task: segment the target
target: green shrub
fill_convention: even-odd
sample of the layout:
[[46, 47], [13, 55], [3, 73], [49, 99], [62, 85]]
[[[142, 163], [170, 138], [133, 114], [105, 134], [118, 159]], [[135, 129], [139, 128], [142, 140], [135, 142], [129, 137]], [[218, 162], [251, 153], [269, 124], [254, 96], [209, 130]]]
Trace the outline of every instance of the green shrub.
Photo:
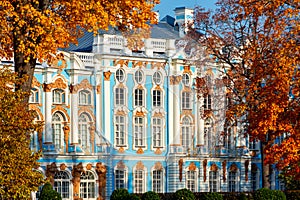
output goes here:
[[41, 200], [62, 200], [61, 196], [57, 191], [53, 190], [52, 185], [50, 183], [46, 183], [43, 187], [39, 198]]
[[158, 194], [152, 191], [149, 191], [145, 193], [142, 195], [142, 200], [160, 200], [160, 198]]
[[129, 200], [140, 200], [140, 197], [135, 194], [130, 194], [129, 196]]
[[210, 193], [206, 193], [208, 194], [204, 195], [204, 200], [223, 200], [223, 196], [221, 194], [214, 192]]
[[185, 188], [183, 189], [177, 190], [174, 194], [174, 200], [194, 200], [196, 199], [193, 193], [189, 190]]
[[245, 193], [240, 193], [239, 198], [239, 200], [247, 200], [247, 197]]
[[255, 191], [254, 195], [254, 199], [257, 200], [286, 200], [286, 198], [285, 194], [281, 191], [275, 190], [271, 190], [266, 188], [262, 188], [260, 189], [256, 191]]
[[291, 191], [285, 191], [286, 198], [289, 200], [289, 199], [296, 200], [300, 200], [300, 190], [295, 190]]
[[129, 193], [126, 189], [120, 188], [115, 190], [114, 190], [111, 196], [110, 195], [110, 200], [125, 200], [130, 198], [130, 194]]

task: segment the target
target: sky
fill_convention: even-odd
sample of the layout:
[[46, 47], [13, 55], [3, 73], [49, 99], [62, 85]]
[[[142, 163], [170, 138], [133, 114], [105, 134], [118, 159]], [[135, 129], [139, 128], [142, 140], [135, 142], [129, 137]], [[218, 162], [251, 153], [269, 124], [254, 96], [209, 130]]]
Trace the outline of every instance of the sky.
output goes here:
[[215, 8], [214, 3], [215, 5], [216, 0], [160, 0], [160, 4], [155, 7], [156, 12], [157, 10], [159, 11], [160, 19], [167, 15], [174, 16], [174, 9], [177, 7], [184, 7], [193, 8], [197, 5], [200, 5], [201, 7], [213, 9]]

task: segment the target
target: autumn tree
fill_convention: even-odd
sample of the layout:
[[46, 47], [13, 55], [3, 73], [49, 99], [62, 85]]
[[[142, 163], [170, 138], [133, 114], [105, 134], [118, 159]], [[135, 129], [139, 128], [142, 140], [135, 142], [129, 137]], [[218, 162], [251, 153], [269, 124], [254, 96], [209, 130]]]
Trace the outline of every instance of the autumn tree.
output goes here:
[[[263, 186], [267, 187], [271, 186], [268, 179], [269, 171], [268, 164], [276, 164], [277, 168], [300, 179], [300, 126], [299, 121], [300, 101], [300, 88], [299, 53], [300, 31], [299, 14], [300, 2], [296, 0], [223, 0], [219, 0], [215, 12], [205, 10], [199, 7], [195, 9], [194, 29], [190, 33], [193, 39], [205, 47], [207, 52], [220, 67], [224, 75], [224, 83], [227, 88], [228, 107], [227, 116], [228, 120], [237, 122], [243, 126], [244, 134], [255, 140], [261, 141], [264, 161]], [[284, 138], [280, 144], [275, 141], [280, 137]]]
[[160, 0], [153, 0], [149, 1], [141, 0], [82, 0], [72, 0], [68, 1], [60, 0], [1, 0], [0, 5], [0, 58], [14, 58], [14, 67], [19, 77], [23, 77], [24, 75], [28, 75], [28, 80], [19, 88], [28, 92], [31, 88], [31, 83], [35, 66], [37, 60], [51, 63], [51, 55], [55, 54], [58, 48], [65, 48], [71, 43], [77, 44], [77, 38], [82, 36], [84, 30], [96, 33], [99, 29], [106, 30], [110, 27], [116, 28], [121, 31], [128, 32], [136, 32], [140, 30], [149, 28], [150, 23], [156, 22], [156, 16], [152, 9]]
[[16, 74], [11, 72], [7, 67], [0, 69], [0, 149], [0, 199], [30, 199], [30, 191], [37, 191], [39, 185], [43, 184], [43, 177], [41, 173], [35, 170], [39, 165], [37, 161], [41, 154], [37, 152], [31, 152], [30, 147], [30, 135], [42, 125], [34, 123], [34, 113], [27, 110], [27, 105], [24, 101], [26, 94], [20, 90], [14, 91], [15, 86], [23, 83], [23, 80], [18, 78]]

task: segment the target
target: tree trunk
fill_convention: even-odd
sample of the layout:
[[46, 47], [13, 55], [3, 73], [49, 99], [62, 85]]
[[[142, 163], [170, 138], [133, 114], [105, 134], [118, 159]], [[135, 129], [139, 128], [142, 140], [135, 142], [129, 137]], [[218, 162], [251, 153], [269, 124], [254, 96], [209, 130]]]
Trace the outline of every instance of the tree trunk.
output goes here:
[[265, 142], [261, 142], [261, 157], [262, 173], [262, 187], [265, 188], [270, 188], [271, 184], [270, 186], [270, 168], [269, 164], [266, 164], [264, 163], [265, 157], [264, 151], [266, 144]]

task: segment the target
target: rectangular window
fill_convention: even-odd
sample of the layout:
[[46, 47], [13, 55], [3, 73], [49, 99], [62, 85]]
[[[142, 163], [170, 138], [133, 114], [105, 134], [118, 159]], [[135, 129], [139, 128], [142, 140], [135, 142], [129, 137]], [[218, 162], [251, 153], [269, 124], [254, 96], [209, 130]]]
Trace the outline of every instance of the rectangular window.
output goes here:
[[163, 171], [161, 170], [154, 170], [153, 173], [152, 181], [153, 191], [157, 193], [163, 193], [163, 189], [162, 191], [163, 185]]
[[160, 90], [153, 90], [153, 107], [160, 107], [162, 105], [161, 92]]
[[116, 189], [123, 188], [127, 189], [126, 188], [126, 184], [125, 179], [126, 181], [126, 175], [125, 170], [115, 170], [115, 185]]
[[144, 171], [142, 170], [135, 170], [134, 177], [134, 192], [137, 193], [144, 193], [144, 187], [145, 189], [144, 180]]
[[141, 117], [135, 117], [134, 120], [134, 146], [137, 147], [145, 147], [145, 134], [144, 119]]
[[252, 150], [257, 150], [258, 149], [258, 145], [256, 140], [254, 138], [252, 142], [251, 139], [252, 141], [252, 137], [249, 137], [249, 149]]
[[254, 192], [255, 190], [259, 189], [259, 184], [258, 186], [259, 181], [258, 177], [259, 175], [257, 171], [253, 171], [251, 172], [251, 176], [252, 188]]
[[218, 188], [217, 190], [217, 182], [218, 184], [217, 176], [217, 172], [213, 171], [210, 171], [209, 174], [209, 184], [210, 192], [217, 192]]
[[237, 176], [236, 172], [229, 172], [228, 177], [229, 175], [228, 180], [228, 192], [236, 192], [237, 188], [236, 189], [237, 181]]
[[197, 183], [196, 171], [187, 171], [186, 178], [186, 185], [187, 189], [188, 189], [193, 192], [196, 192], [196, 181]]
[[206, 95], [208, 96], [204, 97], [204, 109], [206, 110], [210, 110], [212, 108], [211, 99], [211, 95]]
[[115, 104], [118, 105], [125, 105], [125, 89], [123, 88], [116, 88], [115, 91]]
[[153, 118], [152, 129], [153, 146], [154, 147], [162, 147], [162, 119], [158, 118]]
[[183, 92], [182, 95], [182, 109], [191, 109], [191, 93], [189, 92]]
[[116, 146], [125, 146], [125, 117], [123, 116], [116, 116], [115, 119], [115, 142]]
[[53, 137], [54, 135], [53, 141], [54, 145], [58, 148], [62, 147], [61, 146], [61, 137], [60, 139], [62, 129], [61, 124], [54, 124], [52, 125], [53, 133]]
[[135, 98], [134, 103], [135, 101], [135, 106], [143, 106], [143, 90], [139, 89], [136, 89], [135, 92]]

